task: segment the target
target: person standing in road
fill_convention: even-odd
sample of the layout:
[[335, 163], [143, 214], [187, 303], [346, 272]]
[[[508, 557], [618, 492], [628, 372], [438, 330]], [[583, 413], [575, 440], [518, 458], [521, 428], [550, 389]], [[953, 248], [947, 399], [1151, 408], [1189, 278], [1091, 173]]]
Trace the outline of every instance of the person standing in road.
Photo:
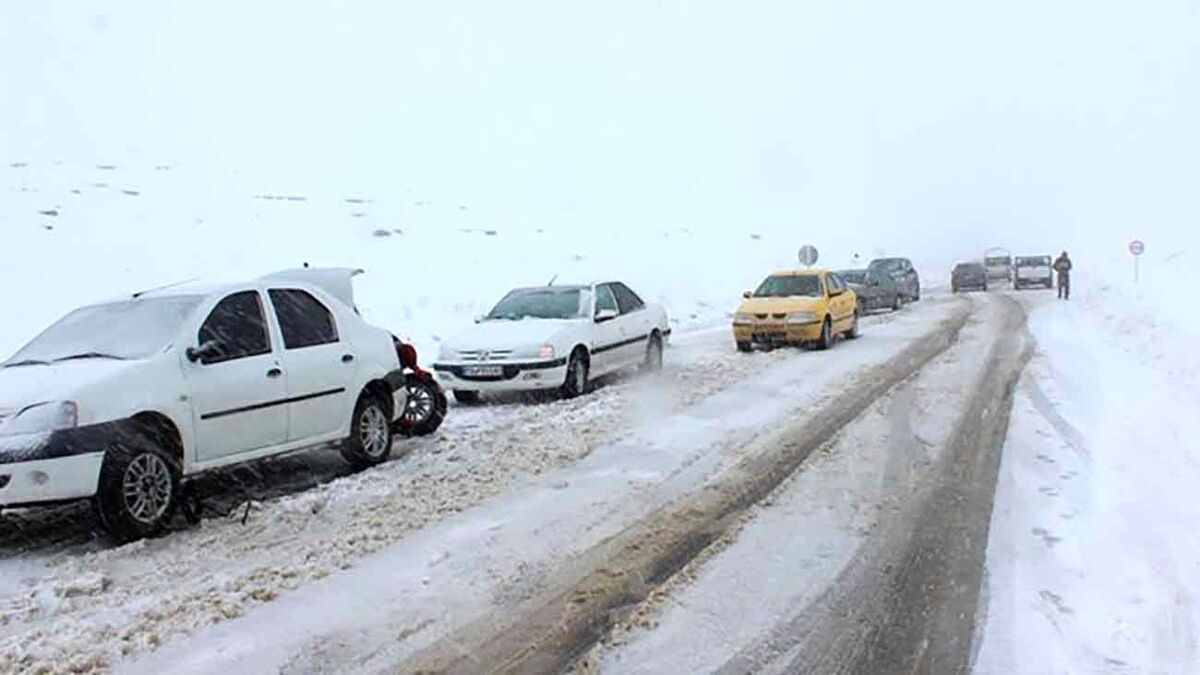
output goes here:
[[1072, 263], [1066, 251], [1063, 251], [1053, 264], [1053, 268], [1057, 274], [1057, 278], [1058, 282], [1057, 286], [1059, 299], [1069, 299], [1070, 291], [1070, 272], [1072, 268]]

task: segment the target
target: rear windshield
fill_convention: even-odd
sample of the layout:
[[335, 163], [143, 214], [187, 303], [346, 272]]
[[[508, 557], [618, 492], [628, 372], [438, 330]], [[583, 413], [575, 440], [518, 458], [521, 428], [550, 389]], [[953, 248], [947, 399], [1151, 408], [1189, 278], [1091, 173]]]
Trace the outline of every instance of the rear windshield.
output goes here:
[[1021, 267], [1048, 266], [1051, 264], [1051, 260], [1049, 256], [1031, 256], [1029, 257], [1018, 257], [1016, 260], [1016, 266]]
[[818, 276], [813, 275], [783, 275], [767, 277], [754, 293], [754, 297], [791, 297], [795, 296], [812, 297], [821, 297], [823, 293]]
[[547, 287], [534, 289], [520, 289], [510, 292], [493, 308], [486, 318], [496, 320], [519, 320], [528, 318], [543, 319], [568, 319], [583, 318], [587, 316], [587, 309], [584, 305], [585, 295], [580, 288], [559, 288]]
[[963, 263], [956, 266], [956, 270], [961, 271], [967, 272], [972, 271], [983, 271], [984, 266], [978, 263]]
[[890, 273], [894, 272], [903, 271], [905, 266], [905, 259], [895, 258], [897, 259], [878, 259], [870, 263], [870, 268], [882, 270]]

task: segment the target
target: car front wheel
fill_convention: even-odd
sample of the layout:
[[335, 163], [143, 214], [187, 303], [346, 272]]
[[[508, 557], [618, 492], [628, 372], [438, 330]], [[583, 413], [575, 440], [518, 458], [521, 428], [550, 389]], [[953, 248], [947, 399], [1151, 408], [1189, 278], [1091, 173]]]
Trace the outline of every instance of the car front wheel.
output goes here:
[[393, 437], [391, 423], [386, 404], [376, 396], [364, 394], [357, 403], [351, 423], [351, 435], [342, 448], [342, 453], [346, 460], [357, 470], [368, 468], [385, 462], [390, 456]]
[[104, 527], [118, 541], [127, 542], [158, 535], [163, 531], [177, 509], [180, 492], [180, 468], [174, 457], [143, 437], [130, 435], [107, 451], [102, 465], [95, 504], [97, 512]]
[[587, 393], [589, 381], [589, 363], [585, 352], [581, 349], [577, 349], [570, 355], [566, 377], [560, 392], [564, 398], [574, 398]]
[[831, 321], [829, 317], [826, 317], [822, 325], [822, 331], [818, 342], [816, 346], [818, 350], [827, 350], [832, 347], [834, 338]]

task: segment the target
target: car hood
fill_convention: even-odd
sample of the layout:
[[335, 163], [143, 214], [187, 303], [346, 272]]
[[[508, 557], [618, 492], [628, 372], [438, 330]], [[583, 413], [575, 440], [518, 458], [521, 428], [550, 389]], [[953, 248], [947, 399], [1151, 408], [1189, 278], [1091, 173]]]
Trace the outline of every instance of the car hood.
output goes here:
[[525, 319], [516, 321], [500, 320], [484, 321], [472, 326], [442, 344], [441, 354], [446, 358], [454, 358], [459, 351], [493, 350], [513, 350], [519, 357], [523, 351], [535, 356], [540, 346], [552, 342], [555, 336], [573, 327], [586, 323], [584, 319], [565, 320], [555, 319]]
[[784, 297], [782, 298], [752, 298], [745, 301], [738, 308], [737, 313], [756, 314], [787, 313], [799, 311], [815, 311], [823, 307], [824, 298], [794, 297]]
[[44, 365], [31, 365], [0, 368], [0, 417], [5, 417], [31, 404], [57, 400], [71, 400], [79, 391], [105, 379], [115, 377], [138, 366], [143, 361], [125, 361], [109, 359], [81, 359]]

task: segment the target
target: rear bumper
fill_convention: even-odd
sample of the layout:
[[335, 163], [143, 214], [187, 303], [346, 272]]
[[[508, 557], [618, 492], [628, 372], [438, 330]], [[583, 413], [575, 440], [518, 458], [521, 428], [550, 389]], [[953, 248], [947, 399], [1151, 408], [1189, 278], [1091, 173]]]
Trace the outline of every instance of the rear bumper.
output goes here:
[[[482, 364], [472, 363], [435, 363], [433, 368], [440, 383], [447, 389], [486, 392], [518, 391], [556, 389], [562, 386], [566, 380], [567, 366], [565, 357], [548, 361]], [[466, 368], [479, 365], [491, 365], [498, 366], [503, 370], [499, 376], [470, 376], [466, 374]]]

